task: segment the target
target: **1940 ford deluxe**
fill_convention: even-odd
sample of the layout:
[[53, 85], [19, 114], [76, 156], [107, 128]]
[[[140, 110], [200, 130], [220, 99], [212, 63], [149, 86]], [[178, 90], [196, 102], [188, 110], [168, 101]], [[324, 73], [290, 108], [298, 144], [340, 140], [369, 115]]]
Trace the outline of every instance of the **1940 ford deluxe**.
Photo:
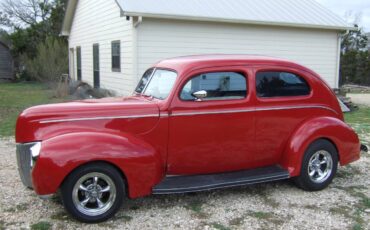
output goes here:
[[38, 195], [45, 197], [60, 191], [65, 208], [74, 217], [83, 222], [99, 222], [112, 217], [118, 210], [125, 196], [136, 198], [153, 194], [183, 193], [244, 185], [292, 178], [301, 189], [312, 191], [324, 189], [334, 178], [338, 164], [345, 165], [360, 159], [360, 143], [357, 135], [343, 120], [343, 116], [336, 97], [327, 84], [314, 72], [300, 65], [287, 61], [268, 57], [233, 55], [210, 55], [183, 57], [161, 61], [145, 72], [132, 97], [81, 101], [32, 107], [26, 110], [19, 116], [16, 129], [17, 155], [19, 170], [23, 183], [28, 187], [32, 187]]

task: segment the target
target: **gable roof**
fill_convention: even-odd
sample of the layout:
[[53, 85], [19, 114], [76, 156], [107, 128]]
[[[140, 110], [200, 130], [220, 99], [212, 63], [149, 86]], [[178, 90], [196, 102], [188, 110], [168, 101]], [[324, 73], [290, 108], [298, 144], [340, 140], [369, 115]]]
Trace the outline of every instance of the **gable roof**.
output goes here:
[[[341, 18], [329, 10], [325, 8], [314, 0], [219, 0], [115, 0], [125, 16], [140, 16], [145, 17], [205, 21], [209, 21], [265, 25], [326, 29], [339, 30], [350, 30], [355, 29]], [[61, 35], [68, 35], [71, 28], [74, 13], [78, 0], [69, 0], [69, 1]]]

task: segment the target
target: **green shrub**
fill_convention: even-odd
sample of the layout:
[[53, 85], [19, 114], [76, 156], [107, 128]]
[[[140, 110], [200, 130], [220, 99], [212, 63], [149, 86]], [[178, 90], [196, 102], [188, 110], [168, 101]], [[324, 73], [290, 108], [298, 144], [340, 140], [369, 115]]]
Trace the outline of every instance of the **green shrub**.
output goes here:
[[65, 41], [49, 37], [42, 43], [37, 46], [37, 55], [33, 58], [24, 55], [21, 59], [24, 66], [25, 70], [32, 79], [49, 84], [54, 84], [60, 81], [61, 75], [68, 73], [68, 47]]

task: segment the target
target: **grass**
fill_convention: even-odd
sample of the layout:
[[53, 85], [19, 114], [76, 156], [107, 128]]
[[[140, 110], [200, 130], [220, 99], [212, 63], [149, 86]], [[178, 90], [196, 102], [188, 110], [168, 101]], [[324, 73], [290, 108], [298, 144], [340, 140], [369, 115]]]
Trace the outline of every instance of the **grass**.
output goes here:
[[353, 230], [363, 230], [363, 229], [362, 225], [358, 224], [356, 224], [353, 226]]
[[0, 230], [5, 230], [6, 229], [5, 224], [6, 223], [2, 220], [0, 220]]
[[250, 215], [258, 219], [270, 219], [274, 216], [272, 215], [274, 214], [266, 212], [262, 212], [258, 211], [259, 212], [251, 212]]
[[126, 215], [119, 215], [115, 217], [117, 218], [115, 219], [121, 219], [125, 221], [126, 222], [128, 222], [132, 220], [133, 218], [133, 217]]
[[25, 109], [32, 106], [42, 104], [52, 103], [56, 102], [61, 101], [52, 97], [52, 90], [47, 89], [45, 86], [39, 83], [1, 83], [0, 86], [0, 136], [12, 136], [14, 135], [16, 120], [19, 114]]
[[204, 202], [199, 200], [192, 200], [188, 202], [187, 205], [184, 206], [185, 208], [192, 211], [192, 216], [199, 219], [207, 219], [209, 216], [209, 214], [203, 211], [203, 208]]
[[368, 107], [360, 106], [358, 110], [352, 111], [354, 112], [345, 113], [345, 121], [350, 124], [355, 123], [361, 123], [361, 124], [365, 123], [366, 124], [370, 124], [370, 107]]
[[244, 219], [243, 217], [237, 217], [232, 219], [229, 221], [229, 223], [230, 225], [235, 226], [239, 226], [243, 223]]
[[47, 230], [51, 229], [52, 225], [51, 223], [45, 221], [41, 221], [41, 222], [36, 223], [32, 225], [31, 226], [31, 230]]
[[214, 229], [221, 230], [230, 230], [230, 228], [219, 223], [213, 223], [211, 224]]
[[201, 213], [202, 211], [203, 202], [198, 200], [193, 200], [191, 201], [184, 207], [195, 212], [196, 213]]
[[[284, 219], [280, 217], [275, 215], [271, 212], [254, 211], [250, 211], [250, 212], [246, 214], [257, 219], [264, 222], [265, 223], [271, 223], [275, 225], [281, 225], [284, 223]], [[268, 228], [267, 226], [266, 228]]]
[[351, 165], [348, 165], [344, 166], [345, 167], [339, 169], [336, 176], [339, 178], [350, 178], [354, 176], [352, 175], [356, 175], [361, 174], [361, 171], [357, 168]]
[[366, 107], [362, 106], [357, 110], [349, 113], [345, 113], [345, 120], [351, 127], [355, 129], [360, 138], [362, 143], [368, 146], [370, 145], [370, 107]]
[[330, 208], [329, 212], [332, 214], [335, 214], [343, 216], [348, 219], [352, 219], [353, 217], [351, 215], [351, 208], [348, 207], [343, 205], [341, 205], [336, 207]]
[[280, 206], [279, 202], [278, 202], [272, 198], [270, 197], [269, 196], [266, 192], [267, 191], [259, 191], [258, 194], [259, 198], [261, 198], [265, 204], [270, 206], [274, 208], [278, 208]]
[[56, 213], [51, 216], [51, 219], [54, 220], [64, 220], [62, 221], [66, 220], [70, 221], [70, 219], [67, 213], [63, 211]]

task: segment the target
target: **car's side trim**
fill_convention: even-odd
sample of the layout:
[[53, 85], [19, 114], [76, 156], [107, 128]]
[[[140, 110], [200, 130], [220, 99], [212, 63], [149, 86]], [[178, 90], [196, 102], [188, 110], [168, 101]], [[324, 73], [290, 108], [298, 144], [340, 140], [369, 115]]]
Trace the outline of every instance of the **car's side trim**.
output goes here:
[[[337, 114], [335, 110], [325, 106], [287, 106], [285, 107], [270, 107], [251, 109], [228, 110], [216, 111], [191, 112], [175, 112], [169, 115], [165, 113], [161, 114], [160, 113], [160, 117], [179, 116], [187, 116], [200, 115], [221, 114], [244, 113], [253, 112], [266, 111], [281, 110], [304, 109], [323, 109], [331, 111]], [[62, 119], [48, 120], [43, 120], [39, 122], [42, 124], [56, 123], [65, 122], [89, 121], [99, 120], [120, 119], [131, 119], [129, 118], [135, 119], [140, 118], [159, 117], [159, 114], [148, 114], [146, 115], [138, 115], [116, 116], [97, 117], [79, 118]]]
[[331, 111], [335, 113], [335, 114], [339, 114], [336, 111], [328, 107], [324, 106], [287, 106], [285, 107], [270, 107], [251, 109], [231, 110], [216, 111], [212, 111], [192, 112], [175, 112], [170, 115], [173, 116], [187, 116], [200, 115], [219, 114], [223, 114], [242, 113], [255, 112], [266, 111], [283, 110], [302, 109], [323, 109]]
[[168, 117], [171, 116], [167, 113], [162, 113], [161, 112], [160, 117]]
[[185, 116], [202, 115], [220, 114], [243, 113], [254, 112], [257, 110], [253, 109], [243, 109], [241, 110], [228, 110], [216, 111], [212, 111], [194, 112], [175, 112], [170, 115], [171, 116]]
[[142, 118], [147, 118], [154, 117], [152, 118], [159, 117], [159, 115], [157, 114], [149, 114], [145, 115], [136, 115], [118, 116], [100, 117], [79, 118], [62, 119], [48, 120], [43, 120], [39, 122], [42, 124], [52, 123], [67, 122], [86, 121], [101, 120], [120, 119], [128, 119], [133, 118], [131, 119]]

